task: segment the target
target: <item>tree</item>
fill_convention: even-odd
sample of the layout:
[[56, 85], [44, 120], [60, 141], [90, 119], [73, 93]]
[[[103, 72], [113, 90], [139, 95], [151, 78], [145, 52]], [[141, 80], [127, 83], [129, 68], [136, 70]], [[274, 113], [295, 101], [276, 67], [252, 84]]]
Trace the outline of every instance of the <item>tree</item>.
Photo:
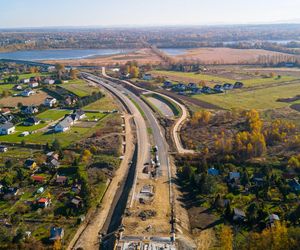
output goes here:
[[229, 226], [223, 225], [220, 234], [220, 249], [225, 250], [232, 250], [233, 248], [233, 235], [232, 230]]
[[92, 154], [89, 150], [85, 149], [82, 154], [82, 161], [86, 163], [88, 163], [91, 158]]
[[132, 66], [130, 69], [130, 74], [132, 78], [137, 78], [139, 75], [139, 68], [136, 66]]
[[74, 80], [75, 79], [77, 79], [77, 76], [79, 72], [78, 71], [78, 70], [72, 68], [70, 71], [70, 78]]
[[58, 139], [57, 138], [53, 141], [52, 145], [52, 149], [56, 151], [62, 150], [61, 149], [61, 145]]
[[62, 74], [65, 70], [65, 68], [63, 64], [57, 63], [56, 65], [55, 63], [55, 68], [57, 72], [59, 80], [61, 80], [62, 76]]
[[62, 248], [61, 239], [59, 238], [54, 241], [53, 250], [61, 250]]

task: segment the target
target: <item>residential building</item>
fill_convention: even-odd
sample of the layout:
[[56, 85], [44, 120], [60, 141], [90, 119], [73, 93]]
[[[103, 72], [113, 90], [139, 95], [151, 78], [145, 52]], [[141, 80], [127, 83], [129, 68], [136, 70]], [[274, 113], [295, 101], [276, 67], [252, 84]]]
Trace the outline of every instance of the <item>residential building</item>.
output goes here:
[[233, 215], [233, 220], [236, 221], [244, 221], [246, 219], [246, 215], [245, 212], [237, 208], [234, 208]]
[[35, 170], [37, 167], [37, 166], [36, 162], [32, 159], [28, 159], [24, 162], [24, 166], [29, 169], [31, 170]]
[[28, 88], [24, 90], [21, 94], [21, 96], [26, 97], [28, 97], [35, 94], [35, 93], [36, 92], [31, 89]]
[[29, 115], [33, 114], [38, 113], [39, 110], [38, 109], [36, 106], [22, 106], [20, 110], [21, 112], [21, 113]]
[[29, 85], [30, 88], [35, 88], [39, 86], [39, 83], [37, 82], [33, 82], [29, 83]]
[[10, 122], [5, 122], [7, 123], [0, 124], [0, 135], [7, 135], [11, 134], [15, 132], [15, 126], [14, 124]]
[[35, 117], [29, 117], [31, 118], [27, 118], [23, 123], [24, 126], [29, 126], [38, 125], [41, 121], [39, 118]]
[[56, 98], [48, 97], [47, 97], [44, 102], [44, 105], [51, 108], [52, 107], [57, 103], [57, 102]]
[[7, 152], [8, 150], [8, 148], [6, 146], [0, 145], [0, 152]]
[[41, 198], [39, 199], [38, 199], [37, 203], [40, 208], [46, 208], [50, 206], [51, 204], [51, 199], [47, 198]]
[[152, 80], [152, 75], [147, 73], [143, 75], [143, 80]]
[[64, 235], [64, 229], [59, 227], [52, 227], [50, 230], [50, 235], [49, 239], [50, 241], [54, 241], [63, 239]]
[[47, 79], [44, 80], [44, 84], [51, 85], [55, 83], [55, 80], [47, 78]]

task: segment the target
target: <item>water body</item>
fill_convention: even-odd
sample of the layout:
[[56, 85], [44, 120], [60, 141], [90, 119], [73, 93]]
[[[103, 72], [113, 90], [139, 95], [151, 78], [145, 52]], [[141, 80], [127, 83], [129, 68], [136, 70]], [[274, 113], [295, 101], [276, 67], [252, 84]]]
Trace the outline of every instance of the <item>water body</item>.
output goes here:
[[75, 59], [79, 59], [90, 58], [98, 56], [102, 56], [113, 55], [124, 53], [131, 50], [117, 49], [60, 49], [56, 50], [34, 50], [26, 51], [4, 52], [0, 52], [0, 59], [4, 59], [21, 60], [29, 61], [50, 60], [54, 60]]

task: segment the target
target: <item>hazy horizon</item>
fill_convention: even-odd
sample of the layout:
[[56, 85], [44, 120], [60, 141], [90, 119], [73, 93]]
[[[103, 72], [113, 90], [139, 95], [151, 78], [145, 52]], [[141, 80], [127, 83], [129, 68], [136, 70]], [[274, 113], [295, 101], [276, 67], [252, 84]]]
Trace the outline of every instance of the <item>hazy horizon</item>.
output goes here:
[[22, 2], [14, 0], [0, 0], [0, 4], [2, 11], [0, 18], [0, 28], [4, 29], [25, 28], [94, 27], [143, 27], [176, 26], [235, 25], [254, 24], [300, 23], [298, 12], [300, 8], [300, 1], [288, 0], [284, 1], [278, 0], [254, 0], [250, 2], [244, 3], [238, 0], [229, 0], [225, 2], [221, 0], [204, 1], [200, 0], [188, 0], [184, 2], [177, 0], [165, 0], [163, 3], [158, 0], [153, 0], [150, 2], [143, 2], [136, 0], [120, 1], [122, 0], [101, 1], [91, 0], [87, 2], [82, 0], [74, 1], [69, 0], [61, 1], [56, 0], [39, 2], [32, 0], [26, 0]]

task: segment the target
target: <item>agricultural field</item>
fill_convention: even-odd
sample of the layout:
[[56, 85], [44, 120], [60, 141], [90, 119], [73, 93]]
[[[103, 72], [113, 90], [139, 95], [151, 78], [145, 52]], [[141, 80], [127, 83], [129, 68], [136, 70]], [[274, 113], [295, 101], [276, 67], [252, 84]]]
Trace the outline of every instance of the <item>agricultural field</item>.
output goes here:
[[181, 82], [186, 83], [193, 82], [198, 83], [203, 80], [207, 86], [213, 87], [217, 83], [233, 83], [237, 81], [242, 81], [245, 85], [245, 87], [250, 87], [258, 85], [265, 85], [286, 82], [295, 80], [300, 79], [300, 73], [299, 76], [286, 75], [283, 73], [279, 78], [277, 74], [271, 77], [269, 75], [261, 74], [255, 75], [253, 72], [251, 75], [247, 74], [242, 69], [234, 74], [228, 75], [233, 77], [231, 78], [222, 76], [222, 73], [215, 73], [213, 69], [208, 73], [202, 74], [204, 73], [186, 72], [164, 71], [153, 71], [149, 72], [155, 77], [160, 76], [166, 77], [169, 80], [176, 82]]
[[29, 97], [15, 96], [11, 96], [3, 98], [0, 98], [0, 105], [7, 107], [17, 107], [19, 102], [26, 106], [27, 105], [38, 105], [42, 104], [47, 97], [49, 97], [49, 95], [43, 91], [42, 90], [38, 90], [37, 93]]
[[116, 102], [113, 97], [109, 94], [105, 93], [105, 96], [97, 101], [92, 103], [88, 105], [83, 108], [85, 110], [106, 111], [117, 110], [118, 108], [118, 106]]
[[249, 90], [247, 91], [242, 89], [240, 90], [232, 90], [225, 93], [220, 94], [202, 95], [204, 94], [192, 96], [195, 98], [218, 106], [222, 108], [229, 109], [237, 108], [240, 109], [249, 109], [253, 108], [258, 109], [265, 109], [280, 108], [289, 106], [293, 104], [293, 103], [280, 102], [276, 101], [280, 98], [291, 98], [295, 96], [300, 91], [300, 87], [299, 82], [296, 82], [292, 84], [270, 87], [265, 86], [264, 88]]
[[257, 61], [260, 56], [283, 56], [288, 54], [259, 49], [243, 49], [221, 48], [199, 48], [195, 49], [192, 49], [181, 55], [176, 56], [172, 57], [177, 61], [189, 59], [190, 60], [197, 60], [204, 64], [234, 64], [253, 63], [257, 62]]
[[99, 90], [98, 88], [82, 80], [71, 80], [67, 83], [64, 83], [60, 86], [62, 87], [78, 96], [79, 97], [83, 97], [91, 95], [94, 92]]

